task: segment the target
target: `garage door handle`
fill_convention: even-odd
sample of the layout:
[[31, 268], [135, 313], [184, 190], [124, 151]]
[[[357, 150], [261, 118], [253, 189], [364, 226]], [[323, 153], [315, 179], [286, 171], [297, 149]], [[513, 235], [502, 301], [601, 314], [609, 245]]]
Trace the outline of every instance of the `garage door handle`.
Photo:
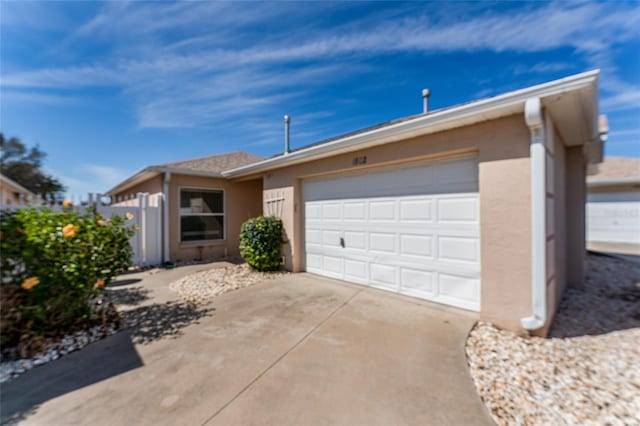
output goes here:
[[345, 248], [345, 245], [344, 238], [341, 237], [340, 240], [340, 244], [342, 248]]

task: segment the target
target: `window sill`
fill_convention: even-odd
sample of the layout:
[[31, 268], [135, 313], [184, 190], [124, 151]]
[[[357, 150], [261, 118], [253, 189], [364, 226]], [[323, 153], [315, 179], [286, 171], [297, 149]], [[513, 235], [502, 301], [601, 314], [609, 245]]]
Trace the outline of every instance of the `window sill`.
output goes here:
[[205, 240], [195, 241], [181, 242], [179, 243], [179, 247], [188, 247], [209, 246], [213, 246], [222, 245], [227, 243], [227, 242], [226, 238], [222, 240]]

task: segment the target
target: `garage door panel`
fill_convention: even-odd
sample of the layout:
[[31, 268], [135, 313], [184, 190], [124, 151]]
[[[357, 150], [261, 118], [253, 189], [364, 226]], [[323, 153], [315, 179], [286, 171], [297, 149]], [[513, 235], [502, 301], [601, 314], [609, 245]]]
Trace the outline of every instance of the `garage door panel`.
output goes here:
[[338, 275], [342, 275], [343, 269], [343, 259], [339, 257], [336, 257], [324, 255], [322, 258], [322, 266], [323, 270], [331, 274]]
[[396, 201], [386, 200], [388, 201], [369, 201], [369, 221], [396, 221]]
[[306, 260], [306, 264], [307, 270], [319, 271], [322, 270], [322, 256], [318, 254], [311, 253], [307, 253]]
[[475, 238], [455, 237], [438, 237], [438, 259], [445, 260], [468, 262], [479, 262], [480, 248], [479, 240]]
[[400, 254], [404, 256], [411, 256], [423, 258], [433, 258], [433, 238], [430, 236], [420, 235], [402, 234], [400, 237]]
[[349, 249], [365, 250], [367, 248], [366, 243], [367, 237], [367, 233], [363, 231], [345, 231], [344, 234], [345, 247]]
[[350, 259], [345, 259], [345, 277], [350, 281], [361, 283], [367, 283], [368, 279], [367, 273], [368, 265], [366, 261], [361, 261]]
[[438, 292], [438, 297], [444, 300], [448, 300], [448, 304], [463, 307], [476, 304], [479, 299], [479, 295], [480, 283], [479, 279], [456, 275], [439, 273]]
[[438, 199], [438, 204], [437, 209], [438, 215], [437, 217], [439, 222], [459, 222], [476, 223], [478, 220], [478, 215], [479, 213], [477, 196], [467, 196], [469, 197], [444, 198]]
[[366, 219], [366, 213], [367, 207], [365, 202], [359, 201], [361, 202], [344, 202], [343, 207], [343, 217], [345, 221], [362, 221]]
[[396, 283], [396, 267], [388, 265], [379, 264], [373, 263], [369, 263], [370, 277], [370, 282], [378, 286], [381, 286], [390, 289], [395, 290], [397, 286]]
[[401, 290], [405, 290], [407, 292], [416, 292], [420, 293], [422, 298], [426, 295], [433, 295], [434, 291], [433, 292], [434, 273], [430, 271], [424, 271], [406, 268], [401, 268]]
[[400, 212], [400, 219], [404, 222], [408, 221], [411, 222], [428, 222], [432, 221], [433, 200], [424, 198], [426, 199], [419, 199], [401, 200], [399, 204]]
[[341, 204], [336, 202], [337, 203], [322, 204], [322, 220], [332, 220], [341, 218]]
[[305, 216], [307, 221], [310, 221], [314, 219], [321, 219], [322, 215], [322, 207], [320, 203], [308, 203], [305, 207]]
[[473, 310], [480, 310], [480, 252], [479, 207], [477, 189], [477, 165], [474, 159], [461, 161], [442, 163], [383, 172], [370, 172], [360, 175], [303, 182], [307, 271]]
[[371, 251], [383, 253], [396, 253], [396, 234], [388, 233], [369, 233], [369, 250]]
[[339, 230], [324, 230], [322, 233], [322, 244], [325, 246], [340, 246], [340, 240], [342, 237], [342, 232]]
[[307, 229], [305, 233], [305, 237], [307, 245], [308, 244], [318, 245], [322, 244], [322, 231], [318, 229]]

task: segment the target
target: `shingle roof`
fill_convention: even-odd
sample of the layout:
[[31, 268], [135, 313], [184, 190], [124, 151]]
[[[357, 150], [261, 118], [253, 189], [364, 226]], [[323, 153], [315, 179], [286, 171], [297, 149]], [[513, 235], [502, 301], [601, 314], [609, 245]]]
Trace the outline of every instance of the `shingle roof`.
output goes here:
[[162, 164], [157, 166], [170, 168], [190, 170], [203, 172], [218, 173], [227, 170], [248, 165], [263, 160], [263, 158], [246, 152], [237, 151], [232, 153], [210, 156], [187, 160]]
[[588, 182], [592, 182], [630, 178], [640, 178], [640, 158], [614, 157], [605, 157], [603, 163], [599, 164], [598, 169], [598, 173], [587, 178]]

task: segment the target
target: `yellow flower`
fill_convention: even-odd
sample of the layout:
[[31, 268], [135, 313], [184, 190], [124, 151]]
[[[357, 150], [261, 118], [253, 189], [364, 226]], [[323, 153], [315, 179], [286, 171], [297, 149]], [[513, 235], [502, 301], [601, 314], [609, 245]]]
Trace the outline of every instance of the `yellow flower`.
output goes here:
[[21, 285], [22, 288], [26, 290], [30, 290], [34, 287], [39, 284], [39, 278], [37, 277], [32, 277], [25, 279]]
[[105, 224], [105, 222], [104, 221], [100, 219], [100, 220], [97, 221], [97, 224], [100, 226], [104, 226]]
[[128, 220], [130, 220], [134, 219], [134, 215], [132, 213], [128, 212], [125, 214], [125, 218]]
[[74, 237], [77, 233], [79, 229], [78, 227], [72, 224], [67, 224], [62, 230], [63, 236], [66, 238], [70, 238]]
[[62, 204], [65, 207], [69, 207], [73, 205], [73, 204], [72, 200], [67, 200], [69, 199], [65, 200], [64, 200]]
[[136, 232], [139, 232], [141, 230], [140, 226], [135, 226], [135, 228], [134, 228]]

